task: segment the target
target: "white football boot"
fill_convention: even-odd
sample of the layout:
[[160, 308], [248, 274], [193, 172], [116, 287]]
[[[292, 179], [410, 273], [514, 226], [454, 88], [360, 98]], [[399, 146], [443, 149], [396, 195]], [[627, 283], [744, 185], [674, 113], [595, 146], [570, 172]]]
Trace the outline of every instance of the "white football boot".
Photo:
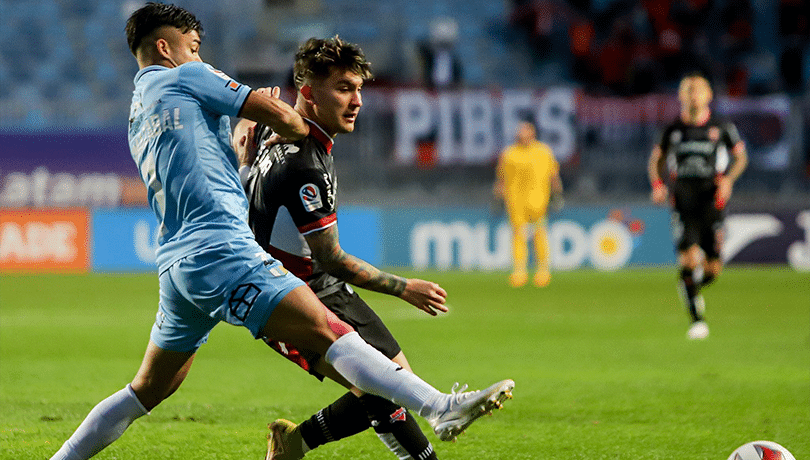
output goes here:
[[706, 339], [709, 335], [709, 329], [707, 325], [704, 321], [697, 321], [692, 324], [687, 333], [687, 338], [691, 340], [699, 340]]
[[512, 398], [512, 390], [515, 384], [513, 380], [507, 379], [494, 384], [484, 390], [465, 392], [467, 384], [460, 388], [458, 383], [453, 384], [447, 410], [428, 420], [436, 435], [443, 441], [455, 441], [457, 436], [461, 433], [478, 418], [485, 414], [491, 414], [493, 409], [501, 409], [505, 400]]

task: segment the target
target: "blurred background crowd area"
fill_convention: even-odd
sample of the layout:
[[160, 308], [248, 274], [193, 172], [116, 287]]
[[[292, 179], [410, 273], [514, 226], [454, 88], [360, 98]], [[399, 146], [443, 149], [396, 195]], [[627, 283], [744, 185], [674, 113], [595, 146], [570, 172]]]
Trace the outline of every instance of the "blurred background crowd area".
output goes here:
[[[337, 140], [343, 200], [419, 200], [467, 202], [488, 200], [496, 154], [510, 140], [506, 118], [496, 113], [509, 91], [526, 91], [530, 100], [550, 107], [524, 110], [560, 157], [567, 196], [574, 200], [647, 199], [646, 159], [657, 132], [677, 115], [676, 86], [683, 72], [698, 70], [708, 75], [716, 91], [718, 111], [736, 121], [752, 152], [752, 166], [741, 180], [737, 191], [748, 200], [810, 201], [810, 2], [803, 0], [223, 0], [175, 2], [196, 14], [205, 28], [203, 59], [250, 86], [290, 86], [293, 52], [305, 38], [338, 35], [361, 46], [373, 65], [376, 79], [368, 84], [357, 133]], [[0, 0], [0, 131], [33, 132], [125, 129], [136, 63], [129, 52], [123, 30], [126, 17], [144, 2], [131, 0]], [[467, 139], [466, 150], [489, 149], [483, 154], [448, 154], [443, 150]], [[425, 101], [433, 115], [410, 114]], [[430, 127], [409, 130], [410, 122]], [[285, 100], [292, 102], [292, 91], [285, 92]]]

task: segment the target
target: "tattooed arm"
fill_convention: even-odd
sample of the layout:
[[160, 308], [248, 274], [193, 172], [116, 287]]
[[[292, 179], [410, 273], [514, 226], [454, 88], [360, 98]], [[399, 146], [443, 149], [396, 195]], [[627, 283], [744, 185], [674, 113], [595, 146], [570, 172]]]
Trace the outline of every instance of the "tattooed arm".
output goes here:
[[332, 225], [326, 229], [308, 234], [305, 238], [312, 252], [312, 257], [317, 260], [324, 270], [331, 275], [341, 280], [359, 287], [399, 297], [427, 313], [435, 316], [438, 311], [446, 312], [448, 308], [444, 305], [447, 294], [445, 290], [435, 283], [418, 279], [408, 279], [382, 271], [365, 261], [345, 252], [340, 246], [339, 242], [337, 225]]

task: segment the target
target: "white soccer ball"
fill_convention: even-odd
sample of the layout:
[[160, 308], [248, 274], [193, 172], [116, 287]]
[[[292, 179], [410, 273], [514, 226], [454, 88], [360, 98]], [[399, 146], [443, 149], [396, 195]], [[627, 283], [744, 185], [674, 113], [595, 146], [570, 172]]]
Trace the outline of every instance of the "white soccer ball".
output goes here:
[[739, 447], [729, 456], [728, 460], [796, 460], [794, 456], [784, 447], [774, 442], [761, 440], [747, 443]]

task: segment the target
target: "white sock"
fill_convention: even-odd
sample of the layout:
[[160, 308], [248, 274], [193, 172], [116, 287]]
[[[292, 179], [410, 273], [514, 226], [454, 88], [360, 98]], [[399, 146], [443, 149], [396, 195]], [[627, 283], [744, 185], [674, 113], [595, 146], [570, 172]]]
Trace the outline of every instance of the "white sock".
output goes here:
[[333, 366], [337, 372], [362, 391], [380, 396], [413, 411], [423, 417], [429, 418], [444, 410], [447, 405], [447, 395], [440, 392], [414, 374], [402, 368], [364, 341], [356, 331], [342, 336], [331, 345], [325, 355], [325, 361]]
[[50, 460], [86, 460], [93, 456], [118, 438], [134, 420], [149, 413], [137, 398], [129, 383], [125, 388], [115, 393], [96, 405], [73, 434]]

